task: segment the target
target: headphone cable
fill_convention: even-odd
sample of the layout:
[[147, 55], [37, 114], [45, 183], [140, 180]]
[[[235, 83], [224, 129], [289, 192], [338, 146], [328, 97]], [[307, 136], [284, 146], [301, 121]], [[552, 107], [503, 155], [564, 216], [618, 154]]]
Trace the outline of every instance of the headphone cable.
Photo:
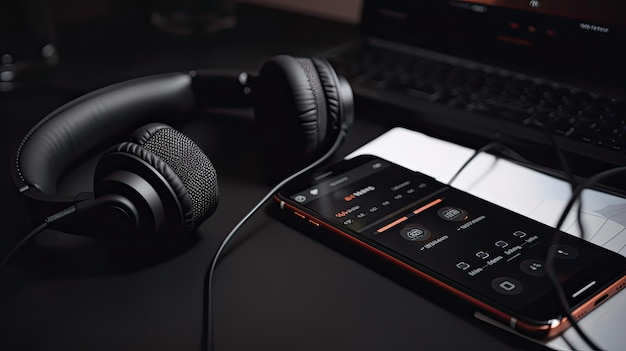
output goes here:
[[45, 229], [49, 224], [68, 215], [74, 214], [77, 210], [75, 204], [46, 218], [43, 223], [42, 223], [33, 229], [17, 243], [3, 259], [0, 263], [0, 271], [10, 259], [21, 247], [35, 236]]
[[[581, 338], [585, 341], [590, 348], [596, 350], [601, 350], [582, 330], [573, 316], [569, 313], [570, 308], [562, 288], [559, 282], [553, 265], [554, 255], [554, 250], [549, 250], [548, 255], [546, 269], [548, 276], [555, 287], [559, 296], [559, 300], [565, 312], [568, 319]], [[602, 180], [618, 174], [626, 172], [626, 166], [623, 166], [610, 169], [599, 173], [589, 178], [575, 188], [571, 196], [556, 225], [556, 231], [558, 232], [563, 224], [568, 214], [581, 195], [583, 190], [598, 183]], [[577, 210], [580, 219], [581, 205], [580, 203]], [[558, 236], [555, 235], [553, 245], [557, 242]]]
[[[579, 204], [577, 211], [578, 226], [581, 234], [581, 238], [584, 239], [584, 230], [581, 220], [581, 214], [582, 200], [579, 198], [583, 190], [598, 183], [603, 179], [624, 171], [626, 171], [626, 167], [622, 167], [605, 171], [594, 176], [582, 182], [579, 186], [573, 174], [568, 166], [562, 153], [555, 140], [550, 138], [551, 144], [557, 153], [561, 165], [564, 171], [572, 190], [572, 194], [568, 203], [561, 215], [555, 229], [556, 233], [552, 244], [558, 243], [558, 234], [563, 223], [567, 215], [578, 198]], [[550, 281], [556, 291], [559, 302], [564, 310], [564, 312], [571, 325], [586, 344], [593, 350], [601, 350], [580, 327], [570, 312], [570, 308], [561, 285], [558, 281], [554, 267], [554, 252], [549, 249], [546, 260], [546, 271]], [[493, 150], [498, 152], [503, 155], [507, 151], [511, 154], [512, 158], [523, 163], [533, 164], [512, 149], [498, 142], [494, 141], [484, 145], [473, 153], [455, 173], [446, 184], [450, 186], [460, 174], [479, 154]]]
[[205, 274], [203, 292], [203, 304], [201, 351], [214, 350], [213, 335], [213, 312], [212, 307], [213, 275], [221, 255], [227, 245], [234, 237], [240, 229], [260, 208], [269, 199], [281, 188], [295, 178], [311, 170], [327, 160], [335, 153], [345, 139], [347, 132], [346, 128], [342, 127], [335, 141], [327, 152], [315, 161], [302, 169], [284, 179], [270, 190], [232, 229], [222, 242], [215, 254], [208, 269]]
[[[583, 201], [581, 195], [583, 190], [587, 187], [596, 184], [606, 176], [599, 174], [588, 179], [578, 182], [573, 172], [569, 166], [562, 151], [550, 130], [549, 126], [550, 122], [543, 125], [542, 130], [556, 154], [560, 165], [565, 174], [570, 186], [572, 194], [555, 227], [555, 233], [552, 244], [553, 245], [557, 244], [559, 240], [560, 229], [575, 202], [578, 201], [576, 216], [576, 220], [581, 239], [585, 240], [585, 232], [582, 220], [582, 213]], [[566, 317], [572, 327], [583, 341], [593, 350], [601, 350], [593, 340], [582, 329], [571, 313], [569, 304], [562, 285], [558, 280], [557, 273], [555, 267], [555, 251], [549, 249], [546, 258], [546, 274], [549, 280], [556, 292], [559, 301]], [[610, 176], [614, 173], [609, 172]]]
[[46, 228], [48, 224], [47, 222], [44, 222], [32, 230], [15, 245], [11, 250], [3, 259], [0, 263], [0, 271], [15, 253], [27, 242], [36, 235]]
[[[456, 179], [479, 154], [484, 153], [490, 151], [496, 151], [500, 154], [508, 157], [522, 163], [526, 163], [530, 164], [531, 162], [527, 160], [522, 156], [510, 148], [497, 141], [493, 141], [484, 145], [480, 148], [475, 150], [473, 154], [460, 166], [452, 177], [448, 180], [447, 185], [451, 185]], [[510, 153], [506, 156], [505, 152]]]

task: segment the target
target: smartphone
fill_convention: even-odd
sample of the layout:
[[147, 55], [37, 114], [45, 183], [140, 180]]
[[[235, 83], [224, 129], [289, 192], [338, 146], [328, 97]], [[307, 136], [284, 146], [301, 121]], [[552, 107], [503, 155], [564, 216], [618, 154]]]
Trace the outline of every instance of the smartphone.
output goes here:
[[536, 339], [546, 339], [558, 335], [570, 325], [556, 291], [546, 274], [546, 260], [550, 251], [559, 281], [575, 319], [581, 318], [607, 299], [620, 291], [626, 284], [626, 258], [611, 251], [563, 232], [440, 182], [433, 178], [371, 155], [362, 155], [301, 176], [279, 190], [274, 197], [285, 216], [294, 216], [324, 232], [335, 234], [391, 263], [402, 271], [470, 304], [477, 311], [523, 334]]

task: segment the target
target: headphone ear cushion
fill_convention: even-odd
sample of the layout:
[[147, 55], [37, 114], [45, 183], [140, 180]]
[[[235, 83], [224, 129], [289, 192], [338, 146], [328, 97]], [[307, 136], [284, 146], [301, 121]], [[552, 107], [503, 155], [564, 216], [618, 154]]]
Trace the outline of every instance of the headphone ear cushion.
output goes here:
[[342, 105], [341, 105], [339, 88], [340, 84], [339, 78], [331, 65], [327, 60], [320, 58], [312, 58], [311, 62], [315, 65], [321, 85], [324, 92], [327, 113], [327, 133], [335, 136], [342, 124]]
[[[324, 101], [324, 92], [313, 64], [307, 59], [298, 59], [285, 55], [280, 55], [271, 59], [263, 65], [254, 86], [255, 118], [259, 125], [264, 129], [270, 131], [272, 136], [279, 132], [283, 138], [288, 138], [290, 147], [294, 147], [305, 153], [312, 153], [317, 146], [323, 142], [326, 132], [326, 105]], [[294, 141], [293, 145], [289, 141]]]
[[[94, 188], [96, 197], [102, 193], [128, 191], [106, 182], [110, 174], [122, 171], [130, 172], [144, 179], [155, 190], [161, 204], [155, 206], [165, 208], [162, 215], [152, 213], [152, 217], [164, 215], [165, 218], [152, 218], [167, 226], [173, 225], [190, 230], [215, 211], [219, 197], [216, 172], [208, 158], [194, 142], [183, 134], [164, 124], [154, 123], [138, 129], [133, 135], [130, 141], [118, 144], [105, 153], [96, 167]], [[150, 205], [152, 200], [145, 199], [141, 203]], [[149, 225], [145, 228], [156, 228], [156, 226]], [[140, 193], [142, 189], [137, 189], [135, 193]], [[130, 196], [137, 196], [131, 191]], [[146, 224], [150, 221], [146, 218]]]
[[[97, 197], [99, 190], [99, 183], [104, 179], [103, 175], [111, 172], [117, 167], [130, 170], [135, 173], [139, 173], [144, 178], [152, 178], [149, 182], [157, 191], [162, 200], [176, 204], [180, 211], [168, 211], [167, 215], [170, 216], [168, 222], [176, 221], [182, 223], [183, 227], [189, 229], [193, 227], [193, 208], [191, 198], [182, 181], [166, 162], [150, 151], [138, 144], [131, 142], [123, 142], [110, 149], [101, 159], [96, 170], [96, 184], [95, 189]], [[123, 166], [119, 161], [121, 155], [125, 161], [132, 160], [133, 156], [146, 163], [152, 172], [154, 171], [161, 176], [156, 179], [144, 171], [144, 167], [124, 164]], [[167, 192], [163, 192], [163, 186], [173, 194], [173, 201], [164, 198]], [[177, 219], [173, 218], [175, 212], [180, 212], [181, 217]], [[159, 181], [158, 179], [164, 180], [166, 184], [155, 184]]]
[[[255, 118], [262, 140], [261, 144], [268, 159], [268, 167], [279, 172], [288, 172], [307, 163], [314, 157], [319, 156], [330, 139], [328, 114], [335, 116], [339, 114], [337, 94], [333, 86], [330, 72], [324, 67], [320, 73], [316, 64], [309, 58], [296, 58], [286, 55], [280, 55], [274, 57], [263, 65], [253, 87], [254, 93]], [[297, 162], [287, 167], [285, 162]], [[329, 101], [327, 94], [333, 95]]]
[[140, 146], [148, 152], [142, 155], [160, 171], [172, 187], [180, 201], [183, 211], [185, 227], [192, 228], [214, 213], [217, 207], [219, 196], [219, 192], [216, 172], [211, 162], [201, 149], [190, 139], [185, 135], [169, 126], [161, 123], [152, 123], [136, 130], [131, 136], [131, 141]]

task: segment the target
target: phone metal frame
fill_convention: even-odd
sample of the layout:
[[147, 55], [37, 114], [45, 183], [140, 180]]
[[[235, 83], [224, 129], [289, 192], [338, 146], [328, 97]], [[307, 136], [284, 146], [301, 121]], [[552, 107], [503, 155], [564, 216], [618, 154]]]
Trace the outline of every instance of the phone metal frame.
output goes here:
[[[532, 321], [522, 316], [515, 316], [499, 309], [478, 298], [467, 293], [383, 250], [347, 232], [334, 223], [321, 221], [318, 214], [292, 200], [288, 196], [278, 192], [272, 197], [282, 211], [291, 213], [314, 227], [336, 234], [363, 249], [380, 257], [427, 282], [436, 286], [464, 300], [477, 308], [477, 313], [483, 313], [502, 325], [524, 335], [535, 339], [546, 340], [557, 336], [570, 327], [571, 323], [565, 314], [558, 318], [542, 321]], [[626, 287], [626, 274], [620, 278], [571, 311], [571, 315], [577, 320], [579, 320], [605, 301]], [[380, 157], [372, 156], [388, 162], [397, 167], [405, 168]]]

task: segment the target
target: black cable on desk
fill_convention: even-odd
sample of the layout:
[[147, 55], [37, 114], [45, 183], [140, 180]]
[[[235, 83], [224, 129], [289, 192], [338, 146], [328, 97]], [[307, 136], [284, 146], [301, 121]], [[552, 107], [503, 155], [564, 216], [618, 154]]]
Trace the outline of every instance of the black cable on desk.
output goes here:
[[0, 271], [15, 253], [27, 242], [47, 227], [48, 223], [44, 222], [35, 228], [20, 240], [3, 259], [0, 263]]
[[51, 223], [55, 221], [65, 217], [76, 213], [76, 206], [71, 206], [66, 209], [47, 217], [43, 223], [36, 227], [19, 241], [3, 259], [0, 263], [0, 271], [3, 267], [18, 250], [31, 239], [42, 231]]
[[[577, 209], [577, 220], [582, 239], [585, 239], [584, 229], [582, 225], [581, 216], [582, 200], [579, 198], [583, 190], [597, 184], [602, 180], [622, 172], [626, 172], [626, 167], [620, 167], [600, 173], [584, 181], [578, 187], [574, 176], [554, 139], [551, 137], [551, 144], [555, 150], [572, 189], [572, 194], [566, 207], [563, 211], [555, 228], [556, 232], [552, 244], [558, 243], [558, 233], [574, 203], [579, 200], [579, 205]], [[570, 311], [570, 307], [568, 303], [562, 287], [558, 280], [554, 267], [554, 260], [555, 258], [553, 250], [548, 250], [546, 261], [546, 271], [550, 281], [556, 291], [558, 299], [567, 318], [572, 326], [587, 345], [594, 350], [601, 350], [580, 327]], [[453, 175], [447, 184], [450, 185], [469, 164], [481, 153], [492, 151], [496, 151], [502, 154], [508, 153], [515, 160], [523, 163], [532, 164], [530, 161], [526, 160], [513, 150], [503, 144], [496, 142], [491, 142], [476, 150]]]
[[[601, 350], [582, 330], [569, 311], [570, 308], [567, 302], [565, 295], [560, 287], [553, 264], [555, 254], [554, 250], [549, 250], [547, 259], [546, 270], [549, 278], [553, 284], [558, 287], [559, 299], [573, 328], [577, 331], [580, 336], [592, 350]], [[582, 191], [594, 185], [607, 178], [626, 172], [626, 166], [622, 166], [599, 173], [591, 177], [578, 186], [573, 192], [573, 193], [557, 223], [556, 230], [558, 232], [563, 224], [569, 212], [576, 201], [580, 198]], [[579, 219], [582, 206], [579, 204], [577, 211]], [[555, 236], [554, 244], [556, 244], [558, 236]], [[580, 236], [584, 238], [582, 231]]]
[[260, 209], [263, 204], [267, 201], [282, 187], [297, 177], [313, 169], [331, 157], [338, 149], [346, 137], [347, 130], [343, 127], [334, 143], [328, 151], [314, 162], [297, 172], [289, 176], [283, 180], [268, 192], [232, 229], [222, 242], [211, 262], [211, 264], [205, 274], [204, 280], [202, 316], [201, 351], [214, 350], [212, 301], [213, 281], [214, 272], [221, 255], [227, 245], [234, 237], [240, 229], [250, 218], [254, 214]]

